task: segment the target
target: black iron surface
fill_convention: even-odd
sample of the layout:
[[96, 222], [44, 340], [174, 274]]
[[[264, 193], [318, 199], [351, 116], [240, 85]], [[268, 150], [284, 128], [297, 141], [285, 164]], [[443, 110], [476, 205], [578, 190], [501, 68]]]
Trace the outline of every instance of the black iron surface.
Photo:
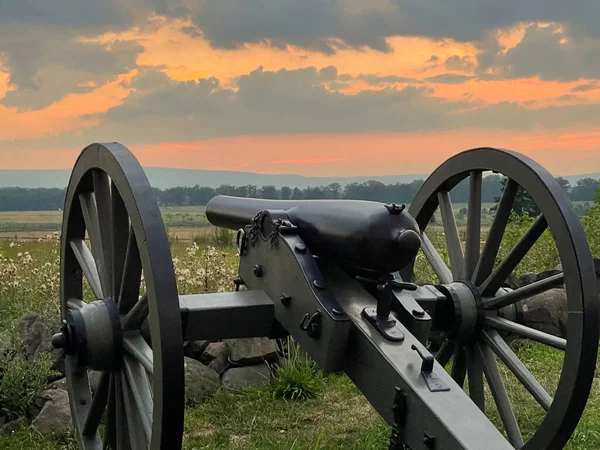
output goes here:
[[207, 203], [206, 214], [210, 223], [216, 226], [237, 230], [251, 223], [257, 214], [264, 210], [285, 212], [290, 221], [298, 228], [298, 234], [310, 249], [321, 257], [330, 257], [340, 264], [386, 273], [399, 270], [413, 260], [420, 246], [418, 228], [413, 218], [402, 208], [376, 202], [347, 200], [313, 200], [295, 201], [265, 200], [224, 196], [216, 196]]

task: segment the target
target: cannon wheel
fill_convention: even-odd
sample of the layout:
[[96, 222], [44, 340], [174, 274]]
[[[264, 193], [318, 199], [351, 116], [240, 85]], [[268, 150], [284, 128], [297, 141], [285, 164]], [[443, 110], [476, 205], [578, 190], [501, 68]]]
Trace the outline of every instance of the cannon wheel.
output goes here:
[[[60, 293], [62, 331], [53, 337], [53, 346], [64, 348], [66, 377], [73, 423], [81, 449], [129, 448], [176, 449], [182, 446], [184, 403], [184, 360], [179, 301], [169, 244], [160, 212], [151, 187], [141, 167], [129, 150], [117, 143], [90, 145], [82, 151], [74, 167], [67, 191], [61, 240]], [[83, 276], [92, 290], [94, 301], [84, 302]], [[94, 371], [98, 381], [92, 397], [91, 380]], [[148, 333], [141, 334], [142, 324]]]
[[[594, 376], [599, 339], [598, 294], [592, 256], [584, 231], [572, 208], [570, 200], [555, 179], [539, 165], [527, 157], [511, 151], [491, 148], [477, 148], [459, 154], [446, 161], [428, 178], [409, 207], [409, 212], [416, 220], [422, 232], [422, 251], [436, 273], [443, 291], [454, 306], [445, 319], [452, 323], [445, 334], [447, 338], [436, 353], [436, 359], [444, 366], [452, 359], [452, 377], [463, 387], [467, 376], [470, 397], [484, 411], [484, 380], [485, 376], [508, 439], [515, 448], [538, 449], [562, 449], [574, 431], [585, 407]], [[525, 299], [555, 287], [562, 287], [564, 282], [567, 296], [568, 318], [566, 340], [520, 324], [514, 313], [515, 306]], [[552, 398], [514, 353], [503, 337], [506, 332], [563, 350], [564, 360], [556, 393]], [[503, 288], [508, 277], [548, 227], [554, 240], [564, 272], [512, 291]], [[546, 412], [536, 431], [525, 444], [505, 389], [496, 358], [502, 361]], [[499, 246], [502, 241], [519, 186], [529, 193], [542, 213], [505, 258], [497, 264]], [[482, 175], [486, 170], [506, 176], [507, 180], [485, 243], [481, 249]], [[469, 178], [469, 197], [464, 252], [456, 224], [449, 193], [458, 183]], [[449, 264], [445, 262], [424, 233], [438, 207], [441, 215], [446, 244], [443, 253], [447, 252]], [[403, 275], [414, 280], [414, 263]], [[476, 300], [470, 306], [465, 299], [470, 296]]]

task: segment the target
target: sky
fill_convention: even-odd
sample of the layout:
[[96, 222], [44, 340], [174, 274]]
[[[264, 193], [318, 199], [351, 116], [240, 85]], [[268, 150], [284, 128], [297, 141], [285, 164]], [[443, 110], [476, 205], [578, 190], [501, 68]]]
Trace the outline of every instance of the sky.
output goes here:
[[503, 0], [119, 0], [1, 0], [0, 9], [0, 169], [71, 168], [82, 148], [93, 142], [118, 141], [130, 149], [144, 166], [174, 167], [323, 176], [380, 175], [429, 173], [450, 156], [469, 148], [485, 146], [509, 148], [534, 158], [556, 176], [600, 172], [600, 3], [596, 0]]

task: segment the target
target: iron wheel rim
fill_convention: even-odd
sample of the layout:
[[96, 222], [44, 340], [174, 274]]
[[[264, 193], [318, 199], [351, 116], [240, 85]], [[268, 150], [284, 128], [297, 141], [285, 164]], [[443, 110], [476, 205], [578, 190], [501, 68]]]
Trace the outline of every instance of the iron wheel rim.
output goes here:
[[[179, 300], [169, 244], [162, 218], [151, 187], [140, 164], [128, 149], [117, 143], [91, 144], [82, 151], [74, 167], [67, 190], [61, 239], [60, 290], [61, 319], [65, 320], [75, 298], [83, 301], [83, 277], [91, 284], [89, 267], [83, 270], [81, 253], [75, 253], [74, 249], [85, 250], [78, 240], [85, 240], [86, 229], [94, 229], [90, 234], [91, 255], [95, 262], [101, 287], [95, 279], [96, 291], [101, 288], [105, 302], [112, 302], [118, 310], [121, 328], [127, 323], [128, 330], [123, 331], [118, 370], [103, 370], [95, 396], [91, 395], [87, 371], [77, 368], [72, 355], [65, 355], [65, 369], [73, 423], [80, 446], [85, 449], [114, 447], [118, 442], [132, 448], [140, 448], [140, 439], [130, 445], [122, 441], [130, 433], [131, 437], [143, 435], [147, 444], [143, 448], [181, 448], [183, 433], [184, 395], [184, 355]], [[96, 425], [97, 419], [91, 420], [90, 410], [97, 413], [106, 410], [106, 435], [103, 443]], [[141, 327], [145, 320], [150, 332], [150, 345], [142, 338]], [[133, 416], [142, 420], [142, 425], [131, 430]], [[139, 296], [142, 272], [146, 289], [145, 295]], [[134, 357], [135, 349], [141, 350], [141, 356]], [[84, 423], [92, 421], [91, 432]], [[93, 214], [89, 215], [95, 204], [95, 224]], [[140, 383], [131, 383], [140, 377]], [[151, 426], [148, 430], [148, 413]], [[148, 347], [152, 360], [148, 359]]]
[[[596, 278], [591, 252], [582, 225], [573, 211], [570, 200], [558, 183], [544, 168], [526, 156], [509, 150], [486, 148], [469, 149], [449, 159], [434, 171], [422, 186], [409, 208], [409, 212], [416, 220], [422, 232], [426, 231], [429, 222], [439, 205], [438, 192], [448, 192], [465, 178], [472, 180], [484, 171], [492, 171], [506, 176], [529, 193], [541, 211], [551, 231], [563, 268], [568, 310], [567, 336], [565, 353], [559, 382], [551, 405], [534, 434], [521, 448], [526, 449], [546, 449], [563, 448], [576, 428], [583, 413], [592, 386], [596, 363], [599, 334], [598, 314], [600, 310]], [[401, 273], [405, 279], [413, 279], [414, 262]], [[472, 278], [477, 278], [478, 267], [470, 266], [473, 271]], [[465, 254], [465, 272], [469, 263]], [[471, 181], [471, 186], [477, 186], [476, 182]], [[505, 235], [503, 230], [500, 239]], [[479, 190], [481, 196], [481, 183]]]

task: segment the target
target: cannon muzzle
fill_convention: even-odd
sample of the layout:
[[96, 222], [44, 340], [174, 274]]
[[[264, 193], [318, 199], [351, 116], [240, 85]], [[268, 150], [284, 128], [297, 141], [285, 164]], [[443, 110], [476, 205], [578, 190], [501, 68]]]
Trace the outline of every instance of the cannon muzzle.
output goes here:
[[401, 270], [415, 258], [421, 244], [418, 224], [405, 209], [404, 205], [388, 204], [370, 201], [352, 200], [267, 200], [218, 195], [210, 200], [206, 209], [206, 215], [210, 223], [216, 226], [236, 230], [252, 223], [253, 218], [262, 210], [284, 210], [292, 223], [297, 227], [299, 236], [303, 239], [313, 254], [323, 257], [331, 257], [338, 263], [360, 269], [387, 273]]

